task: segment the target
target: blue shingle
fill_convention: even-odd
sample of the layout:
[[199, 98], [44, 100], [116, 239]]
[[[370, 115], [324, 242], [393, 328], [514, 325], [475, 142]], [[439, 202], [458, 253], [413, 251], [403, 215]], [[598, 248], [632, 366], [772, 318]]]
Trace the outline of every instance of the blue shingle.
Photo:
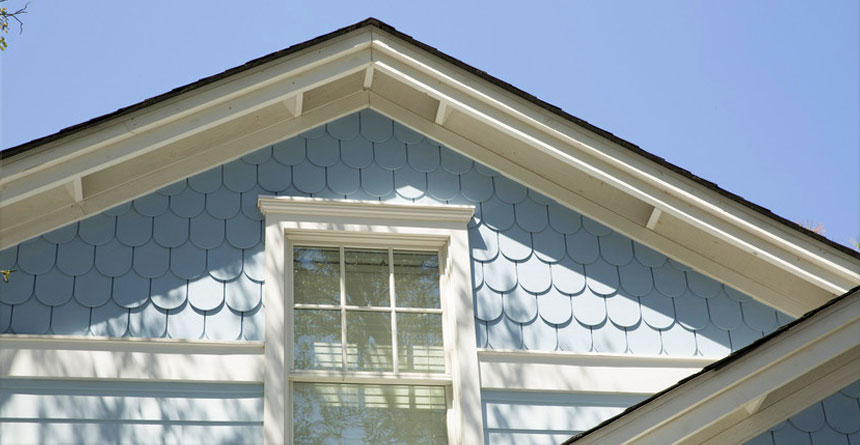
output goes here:
[[680, 297], [687, 289], [685, 276], [683, 272], [676, 269], [667, 262], [660, 266], [652, 268], [654, 284], [658, 291], [664, 295], [671, 297]]
[[19, 247], [18, 252], [17, 264], [22, 271], [35, 275], [44, 273], [51, 269], [55, 264], [57, 245], [49, 242], [40, 237], [22, 243]]
[[150, 302], [135, 309], [129, 309], [129, 327], [128, 331], [130, 336], [135, 337], [160, 338], [165, 336], [166, 332], [166, 324], [167, 316], [166, 311], [160, 309]]
[[607, 320], [601, 325], [593, 327], [592, 332], [592, 337], [594, 351], [600, 353], [610, 353], [619, 354], [627, 352], [627, 343], [625, 331]]
[[543, 231], [537, 232], [532, 234], [532, 239], [534, 246], [534, 253], [542, 260], [549, 263], [556, 263], [563, 260], [566, 252], [564, 236], [550, 227], [546, 227]]
[[207, 272], [206, 263], [206, 250], [195, 246], [192, 242], [188, 242], [180, 246], [170, 250], [170, 267], [172, 272], [178, 277], [185, 279], [193, 279]]
[[565, 324], [571, 319], [572, 315], [571, 297], [558, 291], [552, 286], [548, 291], [537, 296], [537, 302], [540, 316], [545, 322], [557, 325]]
[[192, 307], [188, 307], [188, 302], [186, 302], [185, 307], [181, 307], [167, 312], [167, 337], [175, 339], [183, 339], [192, 340], [202, 338], [204, 334], [205, 318], [203, 313], [197, 311]]
[[354, 139], [341, 141], [341, 159], [347, 166], [359, 169], [368, 167], [372, 164], [374, 155], [373, 150], [373, 143], [363, 138], [356, 138]]
[[651, 269], [641, 265], [638, 261], [630, 261], [630, 262], [618, 268], [620, 284], [621, 288], [632, 295], [639, 296], [644, 296], [650, 293], [653, 288], [653, 282]]
[[506, 292], [514, 288], [517, 284], [515, 263], [499, 255], [494, 260], [484, 264], [484, 282], [493, 289], [499, 292]]
[[573, 319], [566, 324], [559, 326], [557, 332], [558, 337], [559, 349], [569, 352], [577, 352], [579, 353], [592, 351], [592, 342], [591, 329], [579, 323], [576, 319]]
[[709, 323], [709, 318], [707, 306], [705, 299], [696, 296], [689, 291], [685, 291], [684, 295], [674, 299], [674, 302], [677, 320], [688, 329], [702, 329]]
[[212, 340], [227, 341], [240, 340], [242, 325], [242, 318], [241, 313], [236, 313], [232, 311], [225, 304], [214, 310], [205, 312], [205, 331], [206, 338]]
[[[46, 273], [35, 276], [34, 292], [37, 299], [44, 304], [52, 306], [64, 304], [72, 297], [74, 284], [74, 277], [64, 273], [55, 267]], [[13, 276], [14, 280], [18, 280], [19, 276]], [[14, 282], [11, 278], [9, 282]]]
[[616, 325], [625, 328], [629, 328], [638, 324], [641, 320], [641, 312], [638, 297], [620, 292], [612, 296], [606, 298], [606, 308], [609, 319]]
[[190, 177], [188, 180], [188, 184], [191, 188], [200, 193], [206, 194], [214, 192], [222, 186], [222, 168], [219, 166]]
[[35, 298], [31, 298], [23, 302], [14, 306], [11, 323], [11, 330], [17, 334], [48, 334], [50, 326], [51, 307], [43, 304]]
[[589, 289], [598, 294], [606, 296], [613, 294], [618, 290], [619, 284], [618, 271], [617, 267], [610, 264], [599, 258], [592, 263], [585, 265], [586, 283]]
[[[150, 280], [142, 277], [133, 272], [115, 278], [113, 284], [113, 303], [127, 309], [139, 307], [144, 304], [149, 300], [150, 292]], [[109, 305], [111, 302], [105, 303]]]
[[245, 192], [253, 188], [257, 183], [257, 165], [247, 163], [238, 158], [237, 160], [224, 164], [222, 172], [223, 176], [223, 185], [231, 191], [240, 193]]
[[558, 348], [557, 332], [555, 327], [546, 323], [538, 317], [531, 322], [523, 325], [522, 329], [523, 341], [523, 345], [525, 349], [540, 351], [554, 351]]
[[306, 140], [307, 158], [313, 164], [320, 167], [328, 167], [332, 166], [338, 162], [340, 157], [340, 153], [339, 142], [328, 134], [325, 134], [318, 138]]
[[503, 176], [495, 176], [493, 179], [493, 183], [495, 191], [495, 195], [502, 201], [509, 204], [514, 204], [519, 203], [526, 199], [528, 195], [528, 189], [521, 184], [513, 180]]
[[499, 248], [502, 254], [508, 259], [516, 261], [522, 261], [531, 256], [532, 252], [531, 239], [531, 234], [521, 229], [519, 226], [514, 225], [503, 231], [499, 232], [498, 236], [499, 240]]
[[147, 278], [155, 278], [164, 275], [167, 270], [170, 263], [170, 250], [160, 245], [152, 240], [143, 245], [134, 248], [133, 261], [133, 269], [141, 276]]
[[104, 305], [91, 309], [91, 322], [89, 327], [92, 335], [110, 337], [122, 337], [128, 332], [128, 321], [129, 317], [127, 309], [116, 304], [111, 300]]
[[536, 318], [537, 314], [537, 300], [535, 295], [522, 288], [521, 286], [517, 286], [510, 291], [503, 294], [503, 306], [505, 316], [514, 322], [522, 324], [527, 323]]
[[208, 275], [204, 275], [188, 282], [188, 300], [194, 308], [203, 311], [211, 310], [216, 308], [224, 302], [224, 283]]
[[266, 163], [271, 159], [272, 153], [272, 146], [268, 146], [249, 153], [241, 157], [242, 161], [251, 164], [258, 165]]
[[77, 223], [74, 223], [54, 230], [43, 235], [42, 236], [48, 241], [55, 244], [60, 244], [68, 242], [75, 238], [77, 234]]
[[360, 173], [359, 169], [347, 166], [342, 161], [326, 169], [327, 183], [328, 187], [334, 192], [341, 195], [348, 195], [357, 192], [360, 188]]
[[295, 137], [280, 142], [273, 145], [273, 158], [278, 162], [287, 166], [295, 166], [301, 163], [305, 160], [306, 156], [305, 139], [300, 137]]
[[503, 316], [496, 320], [487, 323], [487, 327], [488, 345], [494, 349], [522, 349], [522, 329], [521, 324], [516, 323]]
[[188, 240], [189, 232], [189, 218], [178, 216], [171, 211], [165, 211], [164, 213], [155, 217], [153, 223], [153, 239], [160, 245], [167, 248], [180, 246]]
[[64, 304], [54, 307], [51, 317], [51, 332], [56, 335], [85, 335], [89, 332], [91, 308], [80, 304], [76, 300], [71, 300]]
[[532, 232], [539, 232], [544, 230], [548, 225], [547, 206], [539, 203], [527, 197], [526, 199], [514, 205], [516, 218], [516, 223], [525, 230]]
[[292, 181], [292, 167], [276, 162], [268, 162], [258, 166], [258, 182], [264, 189], [270, 192], [279, 192], [287, 189], [290, 185]]
[[168, 196], [158, 193], [151, 193], [134, 200], [133, 205], [134, 208], [140, 215], [152, 217], [162, 214], [167, 208], [169, 204], [169, 200]]
[[96, 246], [95, 253], [95, 266], [98, 271], [107, 276], [116, 277], [122, 276], [131, 270], [133, 254], [133, 248], [120, 243], [117, 239], [112, 239], [109, 243]]
[[416, 144], [420, 142], [425, 139], [423, 135], [398, 122], [393, 121], [393, 131], [394, 137], [404, 143], [409, 144]]
[[229, 244], [237, 248], [249, 248], [254, 246], [261, 241], [262, 235], [262, 221], [251, 219], [241, 214], [226, 221], [226, 238]]
[[150, 240], [152, 234], [153, 218], [148, 216], [142, 215], [133, 208], [127, 212], [117, 216], [116, 225], [116, 236], [119, 241], [127, 246], [135, 247], [142, 245]]
[[428, 188], [428, 195], [441, 201], [447, 201], [455, 197], [460, 192], [459, 177], [442, 169], [437, 169], [427, 174]]
[[440, 165], [440, 150], [439, 146], [422, 137], [418, 142], [410, 142], [407, 146], [407, 163], [414, 169], [421, 172], [428, 173], [438, 170]]
[[[175, 309], [182, 306], [188, 298], [188, 281], [178, 277], [169, 272], [159, 277], [151, 280], [150, 297], [151, 302], [164, 311]], [[206, 274], [197, 279], [209, 278]]]
[[551, 265], [551, 271], [554, 287], [560, 291], [569, 294], [579, 294], [585, 287], [585, 276], [584, 267], [580, 264], [565, 256], [560, 262]]
[[383, 142], [374, 142], [374, 160], [379, 166], [387, 170], [397, 170], [404, 167], [407, 159], [406, 150], [406, 145], [395, 138], [391, 138]]
[[[483, 202], [489, 200], [493, 194], [492, 178], [487, 176], [482, 175], [474, 169], [460, 175], [460, 183], [461, 193], [469, 200], [476, 203]], [[510, 217], [511, 225], [513, 222], [513, 207], [511, 204], [510, 209]], [[500, 205], [505, 203], [498, 201]], [[443, 158], [443, 166], [444, 164], [444, 156]]]
[[205, 207], [205, 194], [196, 191], [190, 187], [186, 187], [181, 193], [170, 197], [170, 208], [175, 214], [181, 217], [191, 218], [200, 215], [203, 211]]
[[373, 142], [383, 142], [391, 138], [393, 133], [393, 122], [380, 114], [368, 110], [364, 110], [359, 113], [360, 118], [361, 134], [367, 139]]
[[378, 166], [374, 163], [369, 166], [361, 169], [361, 185], [363, 190], [374, 197], [380, 197], [392, 194], [394, 189], [394, 182], [393, 173]]
[[426, 173], [420, 172], [407, 165], [394, 171], [394, 180], [396, 193], [402, 197], [408, 199], [417, 199], [423, 196], [427, 191], [427, 180]]
[[494, 291], [487, 286], [480, 286], [475, 292], [475, 316], [479, 319], [485, 321], [490, 321], [495, 320], [500, 317], [503, 313], [502, 295], [499, 293]]
[[236, 279], [225, 283], [225, 300], [230, 309], [240, 312], [249, 311], [260, 304], [262, 296], [262, 285], [247, 278], [244, 274], [240, 274]]
[[660, 332], [644, 322], [641, 322], [626, 329], [627, 342], [630, 353], [640, 355], [658, 355], [661, 351], [662, 347], [661, 342]]
[[574, 233], [565, 235], [566, 243], [566, 250], [568, 255], [575, 261], [581, 264], [588, 264], [593, 262], [599, 258], [599, 247], [597, 237], [582, 229]]
[[666, 256], [654, 250], [635, 241], [633, 241], [633, 248], [636, 259], [642, 264], [648, 267], [660, 267], [667, 261]]
[[223, 186], [206, 195], [206, 211], [212, 216], [219, 219], [228, 219], [237, 215], [240, 210], [240, 194], [232, 191]]
[[532, 293], [542, 293], [550, 289], [552, 282], [550, 265], [540, 260], [536, 255], [533, 255], [522, 262], [517, 263], [517, 274], [519, 283], [523, 288]]
[[603, 324], [607, 320], [605, 299], [586, 289], [583, 293], [576, 295], [572, 298], [572, 305], [574, 318], [581, 323], [587, 326], [592, 327]]
[[94, 264], [95, 247], [91, 244], [85, 242], [81, 239], [77, 237], [70, 241], [57, 246], [57, 268], [69, 275], [75, 276], [84, 274], [92, 268]]
[[224, 220], [218, 219], [213, 217], [207, 213], [203, 213], [190, 219], [190, 240], [195, 246], [208, 249], [216, 247], [224, 243], [225, 235], [225, 229], [226, 225]]
[[667, 297], [656, 291], [653, 291], [648, 294], [640, 298], [640, 305], [642, 313], [643, 321], [653, 328], [658, 329], [665, 329], [670, 327], [675, 321], [675, 312], [672, 298]]
[[742, 322], [742, 317], [740, 303], [730, 299], [725, 296], [718, 296], [707, 300], [708, 309], [711, 320], [718, 328], [725, 330], [733, 330], [739, 327]]
[[694, 356], [697, 350], [695, 335], [693, 331], [683, 327], [680, 323], [676, 322], [670, 327], [661, 331], [661, 336], [663, 348], [663, 353], [670, 356]]
[[83, 305], [90, 307], [96, 307], [104, 305], [107, 301], [111, 299], [112, 285], [112, 279], [102, 274], [95, 269], [86, 274], [76, 277], [74, 284], [74, 296], [77, 301]]
[[351, 140], [357, 137], [360, 130], [359, 113], [353, 113], [326, 124], [326, 131], [335, 138], [341, 140]]
[[470, 171], [475, 163], [472, 160], [455, 151], [446, 148], [441, 150], [440, 155], [440, 159], [441, 167], [447, 172], [452, 174], [461, 175]]

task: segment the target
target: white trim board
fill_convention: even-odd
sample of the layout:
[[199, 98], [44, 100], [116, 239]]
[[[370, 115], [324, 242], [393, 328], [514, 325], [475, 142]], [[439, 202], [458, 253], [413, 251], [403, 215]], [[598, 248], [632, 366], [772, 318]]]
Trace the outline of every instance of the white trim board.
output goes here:
[[0, 337], [0, 378], [45, 378], [60, 379], [75, 378], [98, 379], [125, 379], [155, 381], [263, 383], [263, 344], [259, 342], [224, 342], [88, 337], [42, 336], [4, 336]]
[[746, 355], [698, 375], [580, 438], [573, 442], [579, 444], [602, 443], [699, 443], [706, 441], [717, 443], [740, 443], [757, 435], [777, 423], [835, 392], [860, 377], [860, 291], [855, 291], [834, 304], [797, 323], [749, 351]]
[[507, 350], [503, 351], [480, 349], [478, 353], [481, 375], [481, 389], [527, 391], [553, 391], [569, 393], [598, 393], [651, 395], [699, 371], [716, 359], [698, 357], [680, 358], [653, 356], [637, 356], [621, 354], [586, 354], [554, 352], [517, 351]]
[[[168, 100], [55, 141], [6, 160], [0, 182], [0, 249], [85, 217], [314, 126], [364, 108], [374, 108], [443, 143], [480, 160], [505, 174], [631, 237], [796, 317], [860, 283], [860, 260], [787, 227], [687, 178], [444, 60], [387, 31], [368, 25]], [[226, 142], [199, 153], [207, 138]], [[80, 180], [79, 192], [69, 193], [66, 183]], [[647, 227], [655, 208], [663, 215]], [[166, 158], [184, 161], [164, 163]]]

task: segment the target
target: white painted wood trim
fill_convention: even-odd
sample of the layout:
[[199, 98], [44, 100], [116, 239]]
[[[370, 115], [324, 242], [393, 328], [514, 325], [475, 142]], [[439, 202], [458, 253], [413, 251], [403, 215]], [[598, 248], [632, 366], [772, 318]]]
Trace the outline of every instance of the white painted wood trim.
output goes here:
[[660, 216], [662, 215], [662, 211], [658, 208], [654, 206], [646, 224], [646, 228], [650, 230], [655, 230], [656, 227], [659, 221]]
[[[840, 363], [837, 367], [844, 367], [844, 362], [855, 363], [860, 357], [860, 291], [855, 293], [794, 326], [743, 357], [720, 368], [701, 374], [645, 405], [579, 440], [577, 444], [602, 443], [675, 443], [691, 437], [730, 417], [735, 412], [754, 402], [760, 396], [789, 389], [789, 393], [802, 390], [804, 385], [798, 388], [790, 385], [803, 377]], [[846, 379], [832, 379], [828, 388], [819, 388], [822, 397], [839, 389]], [[852, 366], [847, 381], [860, 379], [860, 367]], [[773, 404], [768, 408], [791, 402], [791, 397], [785, 397], [781, 403]], [[720, 431], [708, 431], [712, 436]]]
[[223, 382], [261, 383], [263, 379], [263, 345], [259, 342], [221, 342], [164, 340], [63, 336], [14, 336], [2, 335], [0, 339], [0, 378], [41, 378], [64, 379], [76, 378], [99, 379], [144, 379], [150, 381]]
[[265, 324], [265, 347], [264, 418], [263, 422], [264, 440], [265, 444], [290, 443], [289, 433], [291, 421], [289, 417], [290, 405], [290, 391], [286, 378], [286, 362], [291, 359], [292, 348], [286, 346], [292, 344], [292, 330], [287, 327], [293, 325], [287, 311], [290, 301], [285, 301], [286, 296], [285, 287], [290, 285], [287, 280], [291, 279], [285, 273], [285, 260], [291, 260], [291, 252], [287, 249], [281, 226], [277, 220], [273, 220], [267, 216], [265, 220], [265, 279], [263, 289], [263, 300]]
[[617, 393], [641, 395], [650, 395], [676, 383], [680, 380], [699, 371], [717, 359], [694, 357], [682, 357], [638, 356], [618, 354], [583, 354], [559, 352], [500, 351], [481, 349], [478, 353], [480, 365], [482, 389], [497, 390], [546, 391], [594, 393]]
[[[280, 364], [282, 375], [287, 381], [285, 393], [273, 390], [271, 396], [275, 402], [285, 401], [284, 419], [265, 415], [264, 426], [267, 442], [274, 443], [277, 439], [289, 443], [292, 439], [290, 389], [293, 381], [332, 381], [398, 384], [429, 384], [446, 386], [450, 404], [448, 410], [449, 443], [474, 444], [483, 442], [483, 426], [472, 297], [467, 222], [475, 211], [472, 206], [402, 204], [381, 203], [376, 201], [357, 201], [313, 198], [259, 197], [258, 205], [266, 218], [267, 287], [274, 282], [282, 283], [275, 293], [279, 294], [278, 301], [287, 303], [273, 317], [287, 319], [278, 338], [286, 341], [273, 347], [283, 352]], [[292, 363], [292, 285], [288, 283], [292, 262], [291, 256], [293, 244], [336, 246], [364, 246], [431, 249], [439, 252], [443, 325], [448, 375], [422, 375], [402, 373], [318, 372], [288, 370]], [[276, 368], [274, 355], [269, 356], [269, 306], [266, 306], [267, 334], [266, 341], [267, 363], [272, 360], [271, 369]], [[271, 270], [268, 261], [273, 257], [286, 258]], [[268, 372], [264, 393], [267, 401], [270, 395]], [[283, 425], [269, 427], [266, 422], [279, 422]], [[270, 244], [270, 237], [278, 239]]]
[[[657, 166], [641, 164], [644, 159], [629, 159], [629, 152], [619, 160], [620, 153], [607, 154], [603, 148], [608, 142], [598, 138], [574, 138], [558, 132], [535, 131], [537, 123], [532, 121], [523, 122], [521, 112], [518, 119], [488, 103], [463, 93], [464, 86], [445, 76], [440, 75], [434, 68], [398, 51], [403, 45], [395, 42], [396, 49], [381, 41], [374, 39], [376, 69], [389, 75], [409, 86], [434, 98], [454, 106], [461, 112], [564, 163], [627, 193], [743, 250], [797, 275], [837, 295], [845, 292], [860, 279], [860, 265], [847, 263], [847, 268], [821, 257], [818, 249], [814, 251], [800, 249], [793, 245], [794, 252], [786, 252], [770, 243], [762, 243], [760, 228], [732, 216], [723, 208], [733, 206], [724, 198], [718, 207], [698, 197], [712, 192], [700, 186], [693, 194], [663, 179], [669, 176], [661, 169], [659, 174], [646, 173], [642, 168]], [[827, 263], [828, 271], [812, 272], [798, 262], [798, 254], [820, 263]], [[635, 168], [627, 161], [640, 161]], [[754, 226], [756, 234], [749, 233]], [[591, 144], [600, 144], [599, 149]], [[736, 227], [742, 223], [744, 228]]]
[[443, 205], [399, 204], [374, 201], [361, 201], [351, 200], [280, 196], [259, 196], [258, 205], [262, 213], [267, 214], [277, 213], [292, 219], [301, 219], [301, 217], [337, 217], [345, 221], [367, 218], [385, 220], [400, 220], [434, 222], [467, 223], [474, 213], [474, 206], [460, 205]]
[[[782, 266], [793, 268], [794, 263], [762, 246], [761, 241], [791, 252], [844, 278], [847, 284], [834, 285], [834, 293], [843, 293], [860, 279], [860, 269], [856, 260], [832, 248], [825, 246], [775, 221], [673, 172], [577, 126], [528, 101], [447, 63], [384, 32], [374, 31], [373, 36], [374, 63], [378, 66], [387, 56], [420, 72], [433, 80], [433, 85], [446, 87], [461, 100], [477, 104], [490, 113], [482, 113], [473, 108], [478, 116], [514, 136], [537, 141], [532, 135], [542, 134], [561, 141], [619, 169], [654, 187], [635, 188], [629, 192], [641, 190], [651, 194], [641, 196], [644, 200], [687, 219], [691, 223], [718, 234], [726, 240], [786, 262]], [[662, 206], [658, 196], [668, 196], [661, 189], [710, 214], [703, 218], [704, 214], [683, 210], [686, 206]], [[421, 88], [439, 101], [446, 97], [425, 84]], [[722, 225], [719, 221], [728, 222], [741, 230], [737, 231]], [[554, 146], [545, 146], [549, 150], [563, 154]], [[561, 157], [569, 157], [572, 153], [567, 149]], [[746, 237], [745, 232], [760, 238], [754, 239]], [[614, 178], [607, 177], [611, 184], [616, 182]], [[591, 165], [580, 165], [587, 169]]]
[[451, 108], [449, 107], [448, 103], [443, 100], [440, 100], [438, 106], [434, 121], [438, 125], [444, 125], [448, 118], [451, 112]]

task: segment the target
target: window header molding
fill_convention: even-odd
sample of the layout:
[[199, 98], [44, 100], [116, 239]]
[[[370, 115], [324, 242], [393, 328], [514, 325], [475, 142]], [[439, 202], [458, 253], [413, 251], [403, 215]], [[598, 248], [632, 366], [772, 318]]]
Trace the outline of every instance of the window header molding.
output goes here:
[[258, 206], [261, 212], [267, 216], [274, 214], [296, 216], [295, 220], [306, 220], [310, 217], [336, 217], [343, 220], [372, 219], [398, 220], [443, 223], [467, 223], [474, 214], [475, 206], [458, 205], [398, 204], [375, 201], [362, 201], [318, 198], [277, 196], [262, 196], [258, 197]]

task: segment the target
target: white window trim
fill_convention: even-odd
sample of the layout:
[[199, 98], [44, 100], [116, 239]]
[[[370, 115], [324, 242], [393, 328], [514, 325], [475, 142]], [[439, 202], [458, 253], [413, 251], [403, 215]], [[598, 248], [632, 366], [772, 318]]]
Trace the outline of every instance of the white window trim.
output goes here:
[[[483, 444], [483, 429], [478, 358], [475, 331], [467, 223], [475, 210], [473, 206], [405, 204], [313, 198], [259, 196], [258, 205], [265, 218], [265, 284], [263, 292], [265, 319], [264, 436], [265, 443], [291, 443], [292, 427], [291, 385], [293, 381], [324, 380], [345, 382], [360, 379], [364, 383], [433, 384], [446, 386], [449, 401], [448, 422], [449, 442], [453, 444]], [[346, 244], [352, 246], [384, 246], [394, 248], [425, 248], [439, 249], [443, 273], [440, 278], [446, 355], [448, 359], [448, 374], [351, 373], [349, 378], [338, 372], [303, 372], [290, 374], [293, 341], [291, 279], [291, 244], [297, 242], [304, 244]]]

